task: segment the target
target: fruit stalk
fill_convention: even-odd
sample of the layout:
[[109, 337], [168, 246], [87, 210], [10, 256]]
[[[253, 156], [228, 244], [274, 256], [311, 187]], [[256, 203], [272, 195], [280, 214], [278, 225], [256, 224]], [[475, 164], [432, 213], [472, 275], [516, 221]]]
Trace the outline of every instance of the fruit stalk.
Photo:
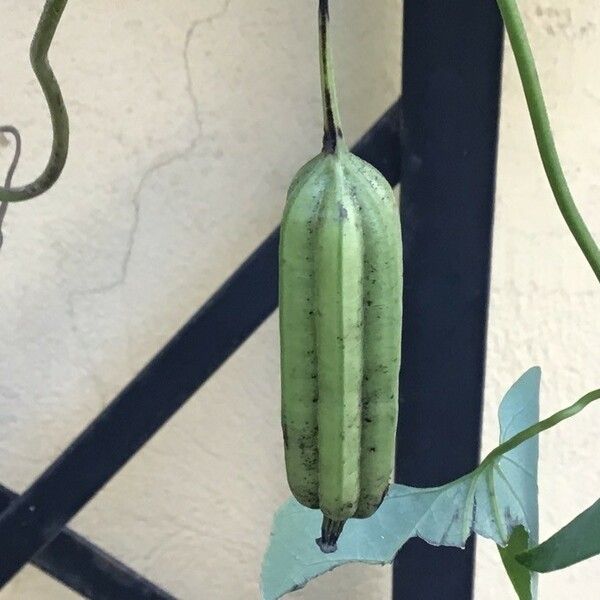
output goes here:
[[330, 21], [329, 4], [328, 0], [319, 0], [319, 52], [320, 60], [321, 92], [323, 108], [324, 135], [323, 140], [323, 152], [335, 152], [343, 138], [334, 74], [333, 61], [329, 39], [330, 33], [329, 29]]

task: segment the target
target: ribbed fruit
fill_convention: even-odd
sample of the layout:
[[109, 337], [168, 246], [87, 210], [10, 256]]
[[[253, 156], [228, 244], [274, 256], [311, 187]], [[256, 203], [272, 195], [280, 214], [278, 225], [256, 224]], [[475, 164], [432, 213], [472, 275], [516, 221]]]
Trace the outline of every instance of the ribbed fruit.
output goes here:
[[290, 187], [281, 228], [280, 257], [280, 309], [282, 416], [287, 476], [292, 493], [305, 507], [318, 508], [325, 514], [320, 545], [323, 551], [333, 551], [344, 523], [350, 517], [368, 517], [378, 508], [388, 488], [393, 466], [397, 417], [400, 350], [402, 276], [401, 240], [398, 203], [387, 181], [375, 168], [349, 152], [342, 138], [327, 40], [328, 17], [327, 2], [320, 0], [321, 59], [325, 125], [323, 151], [299, 170]]

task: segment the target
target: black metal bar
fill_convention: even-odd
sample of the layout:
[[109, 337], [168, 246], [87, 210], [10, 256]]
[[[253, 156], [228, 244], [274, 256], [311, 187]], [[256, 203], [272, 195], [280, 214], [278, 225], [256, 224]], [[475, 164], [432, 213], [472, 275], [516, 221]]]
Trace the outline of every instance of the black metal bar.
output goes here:
[[[23, 495], [16, 499], [0, 517], [0, 588], [8, 581], [42, 548], [58, 535], [61, 529], [220, 366], [277, 307], [277, 264], [279, 231], [275, 230], [233, 275], [138, 375], [29, 488]], [[399, 102], [392, 106], [353, 149], [357, 154], [372, 161], [394, 185], [398, 183], [400, 171], [399, 128]]]
[[[47, 547], [34, 556], [32, 563], [82, 596], [94, 600], [112, 600], [118, 598], [126, 598], [130, 600], [175, 600], [174, 596], [163, 590], [78, 534], [69, 530], [63, 530]], [[0, 484], [0, 511], [5, 510], [18, 495]]]
[[[397, 481], [413, 486], [432, 486], [447, 482], [475, 468], [479, 458], [495, 176], [502, 40], [502, 25], [494, 0], [404, 0], [403, 109], [405, 132], [402, 178], [402, 212], [405, 259], [404, 322], [401, 376], [401, 410], [397, 451]], [[474, 545], [471, 540], [466, 550], [432, 547], [419, 540], [413, 540], [397, 555], [394, 571], [394, 599], [466, 600], [472, 597]]]

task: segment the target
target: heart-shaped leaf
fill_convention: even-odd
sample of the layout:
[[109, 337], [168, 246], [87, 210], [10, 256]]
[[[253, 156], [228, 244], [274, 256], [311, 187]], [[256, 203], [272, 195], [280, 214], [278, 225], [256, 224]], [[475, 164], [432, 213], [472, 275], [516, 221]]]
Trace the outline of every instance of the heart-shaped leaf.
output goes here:
[[[398, 551], [411, 538], [417, 536], [432, 544], [463, 547], [472, 531], [494, 540], [498, 545], [510, 547], [511, 536], [518, 527], [528, 540], [518, 547], [518, 552], [537, 540], [537, 470], [538, 448], [537, 437], [533, 437], [502, 453], [492, 452], [475, 471], [443, 486], [423, 489], [393, 484], [383, 503], [372, 517], [363, 520], [351, 519], [346, 525], [334, 554], [323, 554], [315, 543], [320, 528], [321, 512], [303, 507], [293, 499], [288, 501], [276, 512], [269, 546], [264, 557], [261, 582], [263, 600], [274, 600], [293, 590], [301, 588], [310, 580], [341, 565], [352, 562], [379, 564], [391, 562]], [[526, 372], [510, 389], [501, 403], [499, 414], [502, 443], [538, 421], [540, 372], [538, 367]], [[535, 599], [536, 576], [528, 571], [525, 578], [519, 573], [522, 600]], [[510, 570], [524, 569], [516, 563]]]

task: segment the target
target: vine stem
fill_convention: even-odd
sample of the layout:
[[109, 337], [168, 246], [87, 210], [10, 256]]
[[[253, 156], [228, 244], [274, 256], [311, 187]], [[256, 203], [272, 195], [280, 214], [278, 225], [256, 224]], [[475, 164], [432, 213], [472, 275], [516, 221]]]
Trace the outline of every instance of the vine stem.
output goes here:
[[346, 148], [343, 138], [335, 81], [332, 54], [329, 39], [330, 14], [328, 0], [319, 0], [319, 43], [321, 86], [324, 122], [323, 153], [334, 153], [340, 148]]
[[564, 219], [599, 281], [600, 281], [600, 251], [576, 206], [564, 174], [553, 137], [550, 123], [534, 59], [523, 22], [521, 18], [516, 0], [497, 0], [516, 61], [527, 103], [539, 151], [546, 174], [555, 198]]
[[526, 441], [553, 427], [563, 421], [577, 414], [594, 401], [600, 399], [600, 388], [587, 393], [572, 405], [529, 427], [507, 440], [491, 451], [481, 463], [477, 469], [483, 470], [502, 455], [512, 450]]
[[[8, 133], [14, 136], [15, 142], [15, 150], [13, 159], [7, 171], [4, 185], [6, 189], [10, 189], [12, 182], [12, 178], [17, 167], [21, 152], [21, 137], [19, 131], [13, 126], [0, 126], [0, 133], [4, 134]], [[3, 239], [2, 226], [8, 207], [8, 202], [0, 202], [0, 250], [3, 244]]]
[[22, 187], [0, 187], [0, 203], [22, 201], [30, 199], [47, 191], [56, 181], [62, 172], [68, 154], [69, 132], [68, 116], [60, 88], [49, 63], [47, 55], [55, 33], [68, 0], [46, 0], [45, 5], [33, 38], [30, 49], [30, 59], [32, 67], [41, 87], [47, 102], [50, 114], [53, 134], [50, 158], [42, 173], [32, 182]]

